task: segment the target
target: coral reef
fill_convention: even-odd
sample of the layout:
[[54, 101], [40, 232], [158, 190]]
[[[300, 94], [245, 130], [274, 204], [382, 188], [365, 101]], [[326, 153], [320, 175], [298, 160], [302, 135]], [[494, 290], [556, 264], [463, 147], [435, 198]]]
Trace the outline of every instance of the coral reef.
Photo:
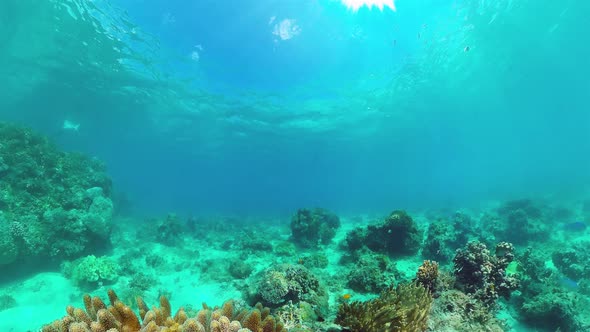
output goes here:
[[380, 223], [370, 225], [365, 229], [356, 229], [347, 234], [346, 243], [350, 250], [357, 250], [365, 246], [374, 251], [391, 255], [409, 255], [414, 254], [419, 250], [422, 238], [421, 234], [412, 218], [404, 211], [397, 210], [393, 212]]
[[248, 230], [243, 232], [241, 237], [237, 241], [236, 249], [237, 248], [244, 252], [251, 252], [268, 251], [272, 251], [273, 248], [270, 242], [270, 239], [265, 238], [266, 234], [257, 230]]
[[168, 245], [172, 245], [176, 244], [179, 240], [183, 232], [183, 226], [178, 216], [174, 213], [170, 213], [163, 219], [151, 220], [151, 223], [155, 224], [154, 233], [156, 241]]
[[590, 260], [590, 250], [589, 248], [590, 242], [586, 241], [581, 243], [574, 244], [569, 248], [562, 250], [553, 252], [552, 257], [553, 264], [559, 269], [559, 271], [569, 278], [575, 280], [579, 280], [590, 275], [590, 267], [588, 263]]
[[473, 232], [474, 220], [466, 213], [461, 211], [457, 211], [449, 218], [437, 218], [428, 225], [427, 236], [422, 251], [422, 256], [427, 259], [430, 259], [445, 263], [450, 261], [454, 255], [454, 251], [459, 248], [467, 242], [469, 237], [476, 235]]
[[245, 263], [243, 260], [236, 258], [229, 260], [229, 266], [228, 270], [231, 276], [236, 279], [244, 279], [248, 277], [252, 273], [253, 269], [252, 265]]
[[545, 263], [549, 254], [529, 247], [518, 260], [522, 266], [518, 270], [521, 275], [521, 295], [514, 298], [513, 302], [522, 320], [533, 327], [546, 328], [553, 330], [568, 331], [583, 331], [590, 330], [590, 302], [587, 297], [581, 294], [581, 287], [575, 282], [553, 269], [547, 267]]
[[319, 252], [320, 253], [316, 253], [308, 255], [302, 256], [302, 257], [298, 259], [298, 263], [303, 265], [308, 268], [313, 269], [323, 269], [327, 267], [329, 263], [328, 257], [323, 253]]
[[562, 289], [548, 287], [552, 290], [546, 290], [535, 296], [526, 299], [519, 311], [523, 320], [533, 326], [567, 332], [582, 331], [586, 331], [590, 330], [590, 299], [575, 292], [569, 292]]
[[78, 154], [61, 152], [46, 138], [26, 128], [0, 123], [0, 211], [0, 259], [0, 265], [10, 264], [16, 261], [23, 262], [30, 258], [43, 258], [50, 257], [69, 258], [77, 256], [90, 247], [97, 247], [109, 243], [113, 210], [111, 181], [106, 174], [104, 165], [98, 161]]
[[301, 265], [279, 264], [272, 267], [263, 272], [256, 284], [256, 290], [249, 290], [253, 302], [260, 301], [264, 304], [275, 308], [290, 301], [296, 304], [303, 301], [312, 305], [317, 315], [321, 317], [327, 316], [328, 308], [328, 294], [325, 288], [320, 282], [308, 269]]
[[296, 255], [297, 250], [296, 246], [292, 243], [288, 241], [281, 241], [276, 245], [274, 249], [274, 253], [279, 256], [291, 257]]
[[449, 290], [441, 293], [439, 297], [434, 302], [428, 323], [428, 331], [477, 331], [500, 332], [507, 331], [504, 323], [496, 318], [490, 308], [478, 300], [469, 295], [457, 290]]
[[356, 263], [351, 269], [347, 276], [347, 286], [353, 290], [362, 293], [379, 293], [393, 283], [394, 279], [394, 274], [393, 267], [388, 257], [380, 254], [370, 253], [365, 253], [356, 258]]
[[476, 241], [470, 241], [464, 249], [458, 249], [453, 260], [454, 266], [454, 273], [456, 277], [457, 287], [488, 305], [493, 305], [500, 296], [507, 298], [513, 290], [517, 289], [519, 285], [519, 281], [516, 275], [507, 275], [506, 269], [510, 263], [514, 258], [514, 249], [511, 243], [502, 242], [497, 245], [495, 254], [491, 254], [484, 243]]
[[317, 318], [310, 305], [304, 302], [300, 302], [299, 305], [294, 305], [291, 301], [278, 309], [276, 315], [278, 319], [284, 326], [287, 331], [307, 332], [315, 331], [310, 327], [313, 326]]
[[315, 208], [313, 209], [299, 209], [296, 214], [292, 217], [290, 226], [292, 234], [292, 238], [295, 243], [303, 247], [315, 247], [320, 244], [328, 244], [334, 236], [336, 231], [340, 226], [340, 220], [336, 215], [327, 210], [320, 208]]
[[538, 204], [528, 199], [520, 199], [506, 202], [497, 209], [497, 214], [502, 222], [495, 222], [496, 228], [493, 232], [495, 236], [517, 244], [524, 244], [528, 241], [533, 240], [540, 240], [546, 238], [551, 230], [549, 224], [544, 218], [544, 211]]
[[427, 327], [427, 322], [432, 303], [432, 298], [429, 292], [419, 284], [413, 283], [408, 284], [401, 284], [396, 287], [392, 287], [382, 293], [378, 298], [365, 302], [360, 302], [356, 301], [349, 303], [344, 303], [340, 305], [336, 319], [336, 323], [344, 327], [346, 331], [381, 332], [416, 332], [425, 331]]
[[93, 255], [90, 255], [71, 262], [66, 262], [62, 264], [62, 273], [72, 279], [77, 284], [82, 287], [87, 287], [92, 288], [103, 285], [105, 283], [112, 283], [118, 278], [119, 268], [117, 263], [108, 257], [97, 257]]
[[170, 304], [165, 296], [160, 297], [160, 307], [150, 309], [141, 298], [137, 299], [139, 311], [139, 317], [127, 306], [120, 301], [114, 291], [109, 290], [108, 294], [110, 302], [108, 307], [99, 297], [84, 296], [85, 310], [68, 306], [66, 316], [43, 327], [41, 332], [106, 332], [154, 332], [161, 331], [194, 332], [287, 332], [281, 322], [277, 322], [274, 316], [270, 315], [270, 310], [259, 305], [252, 310], [241, 308], [232, 301], [226, 301], [222, 307], [210, 308], [204, 304], [202, 309], [191, 316], [181, 307], [173, 317]]
[[436, 260], [442, 262], [447, 262], [452, 259], [454, 251], [452, 245], [455, 241], [454, 237], [456, 233], [453, 230], [453, 226], [444, 219], [438, 219], [430, 223], [427, 231], [427, 235], [422, 252], [423, 257]]

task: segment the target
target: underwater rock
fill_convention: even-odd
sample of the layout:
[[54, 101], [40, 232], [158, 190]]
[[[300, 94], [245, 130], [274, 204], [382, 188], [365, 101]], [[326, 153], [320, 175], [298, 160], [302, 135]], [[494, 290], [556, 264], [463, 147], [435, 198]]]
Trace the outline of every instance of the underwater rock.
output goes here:
[[295, 243], [303, 247], [315, 247], [321, 244], [326, 244], [330, 243], [334, 236], [336, 231], [340, 226], [340, 220], [336, 215], [327, 210], [320, 208], [316, 208], [312, 209], [299, 209], [296, 214], [292, 217], [290, 226], [292, 234], [292, 238]]

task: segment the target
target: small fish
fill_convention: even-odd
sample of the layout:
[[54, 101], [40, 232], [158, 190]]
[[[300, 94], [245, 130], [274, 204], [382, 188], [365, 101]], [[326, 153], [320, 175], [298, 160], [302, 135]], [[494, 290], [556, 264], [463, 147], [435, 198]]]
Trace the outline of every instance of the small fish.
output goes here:
[[563, 286], [571, 290], [577, 290], [579, 286], [578, 282], [570, 278], [566, 277], [562, 277], [559, 281]]
[[587, 226], [587, 225], [585, 222], [581, 221], [577, 221], [573, 222], [567, 223], [563, 225], [564, 230], [574, 232], [580, 232], [586, 230]]
[[345, 300], [349, 300], [352, 296], [351, 294], [347, 293], [343, 295], [342, 294], [342, 298]]
[[72, 131], [78, 131], [80, 126], [80, 124], [66, 119], [63, 123], [62, 129]]

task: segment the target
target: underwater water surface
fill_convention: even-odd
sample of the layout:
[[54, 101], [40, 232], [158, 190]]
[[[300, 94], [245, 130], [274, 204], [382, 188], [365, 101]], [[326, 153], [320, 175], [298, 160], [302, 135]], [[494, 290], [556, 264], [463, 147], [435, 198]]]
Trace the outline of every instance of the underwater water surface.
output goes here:
[[0, 269], [0, 331], [235, 331], [448, 331], [590, 331], [590, 57], [587, 33], [590, 1], [509, 0], [308, 0], [195, 1], [191, 0], [3, 0], [0, 5]]

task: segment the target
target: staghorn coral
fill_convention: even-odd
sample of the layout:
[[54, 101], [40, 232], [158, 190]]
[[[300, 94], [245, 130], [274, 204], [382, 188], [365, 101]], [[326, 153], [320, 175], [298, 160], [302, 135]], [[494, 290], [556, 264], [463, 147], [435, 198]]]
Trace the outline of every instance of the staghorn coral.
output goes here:
[[114, 291], [109, 290], [108, 295], [110, 303], [108, 307], [99, 297], [84, 296], [84, 310], [70, 306], [66, 308], [67, 315], [42, 328], [41, 332], [163, 332], [286, 332], [282, 322], [277, 322], [274, 316], [270, 315], [270, 309], [265, 308], [258, 304], [251, 310], [237, 306], [234, 301], [226, 301], [222, 307], [211, 308], [203, 303], [203, 308], [190, 317], [182, 307], [172, 316], [171, 305], [165, 296], [160, 297], [160, 306], [150, 309], [141, 298], [136, 299], [139, 310], [139, 316], [135, 314], [131, 308], [120, 301]]
[[426, 289], [417, 283], [410, 283], [406, 284], [401, 284], [396, 287], [391, 287], [377, 298], [366, 302], [360, 302], [344, 303], [340, 305], [335, 322], [351, 331], [361, 332], [418, 332], [425, 331], [427, 327], [427, 322], [432, 302], [432, 297]]

